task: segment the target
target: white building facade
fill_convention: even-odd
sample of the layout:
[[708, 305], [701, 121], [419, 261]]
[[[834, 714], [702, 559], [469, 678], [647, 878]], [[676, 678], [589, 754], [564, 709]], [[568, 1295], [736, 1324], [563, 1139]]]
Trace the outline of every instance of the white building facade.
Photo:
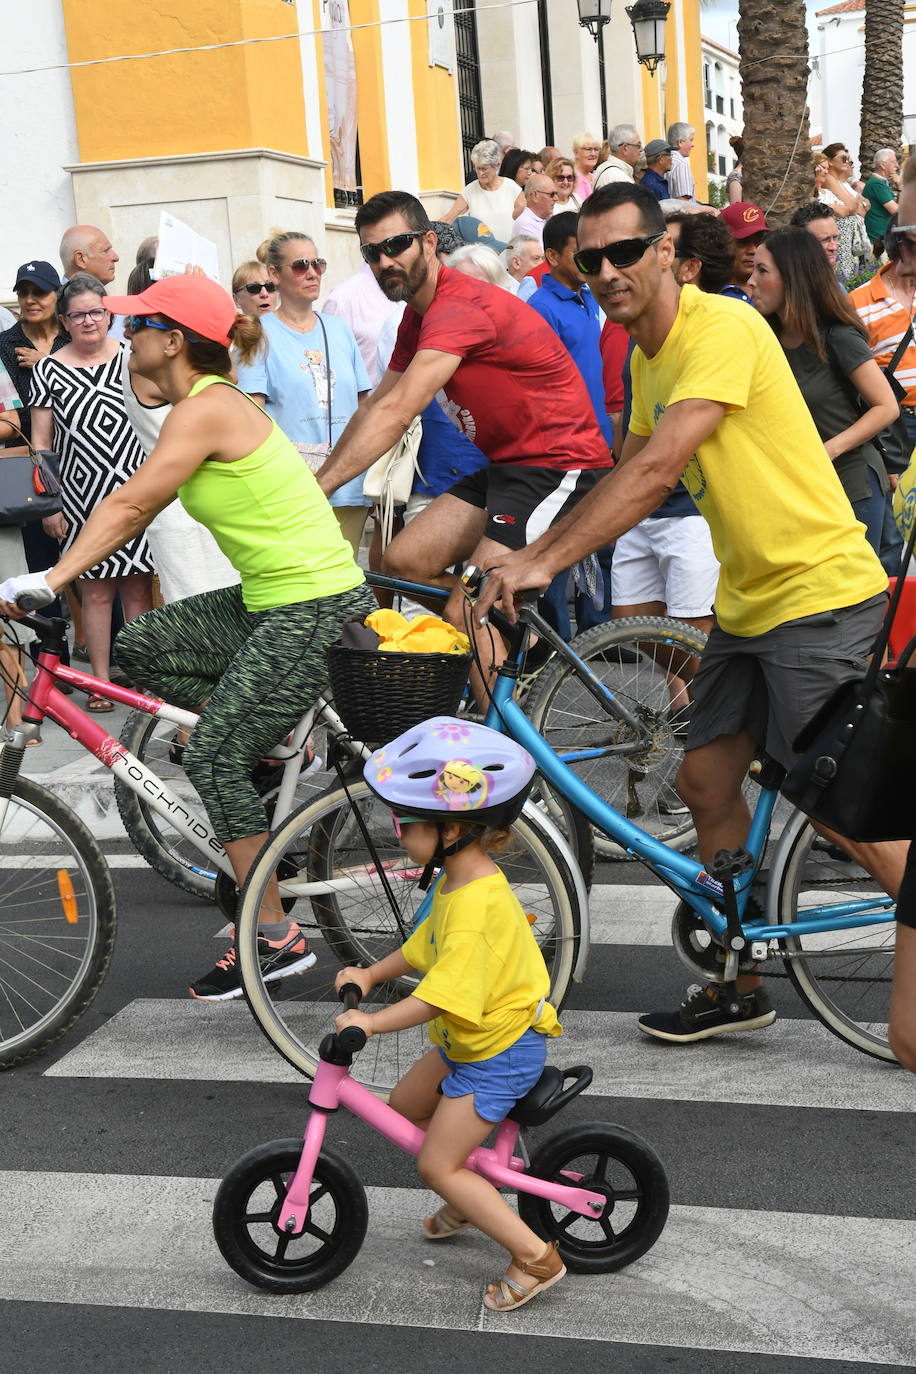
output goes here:
[[721, 181], [735, 168], [738, 160], [729, 142], [730, 137], [742, 135], [743, 129], [743, 112], [738, 54], [703, 35], [701, 40], [703, 71], [703, 95], [706, 147], [710, 177]]

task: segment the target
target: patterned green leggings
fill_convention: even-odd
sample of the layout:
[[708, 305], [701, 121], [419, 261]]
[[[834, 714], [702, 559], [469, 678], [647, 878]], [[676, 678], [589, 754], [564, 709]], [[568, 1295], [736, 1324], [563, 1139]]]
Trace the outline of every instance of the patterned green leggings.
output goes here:
[[185, 771], [198, 790], [218, 839], [224, 843], [258, 834], [266, 828], [264, 808], [250, 779], [251, 770], [289, 731], [327, 685], [325, 649], [338, 639], [343, 621], [378, 608], [365, 583], [338, 595], [257, 612], [246, 611], [239, 585], [201, 594], [153, 610], [128, 623], [116, 638], [116, 660], [138, 685], [185, 709], [196, 710], [207, 703], [184, 755]]

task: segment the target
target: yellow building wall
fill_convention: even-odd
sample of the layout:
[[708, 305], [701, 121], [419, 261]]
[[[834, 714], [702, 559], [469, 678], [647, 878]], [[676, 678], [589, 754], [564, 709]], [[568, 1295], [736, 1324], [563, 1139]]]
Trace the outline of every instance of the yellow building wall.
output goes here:
[[[456, 85], [458, 73], [449, 73], [444, 68], [428, 66], [428, 32], [426, 23], [411, 23], [413, 96], [416, 130], [420, 191], [461, 187], [464, 183], [463, 165]], [[426, 15], [427, 11], [425, 0], [409, 0], [410, 16]], [[410, 74], [403, 73], [403, 82], [406, 89]]]
[[[286, 42], [165, 55], [71, 70], [80, 159], [86, 162], [198, 153], [265, 146], [300, 155], [306, 154], [301, 67], [297, 39]], [[296, 32], [296, 9], [270, 0], [172, 0], [168, 8], [117, 0], [61, 0], [71, 63], [130, 53], [152, 52]]]
[[356, 67], [359, 109], [358, 124], [361, 173], [365, 199], [390, 187], [390, 180], [385, 103], [385, 79], [383, 68], [380, 30], [377, 26], [380, 17], [378, 0], [350, 0], [349, 9], [351, 25], [372, 24], [376, 26], [355, 31], [352, 36]]

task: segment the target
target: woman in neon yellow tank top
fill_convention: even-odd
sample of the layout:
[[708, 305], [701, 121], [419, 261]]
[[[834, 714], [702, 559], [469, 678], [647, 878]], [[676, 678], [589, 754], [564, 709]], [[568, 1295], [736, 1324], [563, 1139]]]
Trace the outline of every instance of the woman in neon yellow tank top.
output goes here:
[[[241, 885], [265, 838], [265, 815], [250, 773], [326, 685], [325, 651], [349, 616], [368, 613], [376, 605], [328, 503], [298, 452], [274, 422], [231, 382], [230, 342], [248, 362], [261, 340], [258, 320], [238, 315], [228, 292], [201, 275], [184, 275], [155, 283], [138, 296], [104, 298], [112, 313], [129, 315], [130, 370], [152, 381], [173, 407], [152, 452], [133, 477], [97, 507], [76, 540], [54, 568], [5, 585], [5, 592], [46, 590], [50, 596], [142, 530], [175, 497], [208, 530], [241, 577], [241, 585], [208, 592], [154, 610], [130, 623], [116, 640], [117, 659], [135, 682], [175, 704], [204, 712], [184, 753], [184, 768], [197, 788]], [[274, 976], [286, 976], [315, 962], [297, 926], [282, 918], [271, 923], [268, 896], [258, 945]], [[222, 1001], [242, 995], [233, 946], [211, 972], [190, 985], [191, 996]]]

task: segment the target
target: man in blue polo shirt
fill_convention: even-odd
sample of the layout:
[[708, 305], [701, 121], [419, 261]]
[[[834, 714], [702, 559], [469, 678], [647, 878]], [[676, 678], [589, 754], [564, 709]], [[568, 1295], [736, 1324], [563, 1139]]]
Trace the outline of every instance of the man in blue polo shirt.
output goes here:
[[[609, 449], [613, 447], [613, 428], [604, 407], [605, 392], [600, 342], [599, 310], [591, 291], [575, 265], [577, 213], [562, 212], [547, 220], [543, 232], [543, 247], [548, 269], [539, 288], [528, 298], [528, 302], [556, 332], [567, 349], [585, 381], [599, 427]], [[612, 551], [608, 548], [597, 552], [598, 567], [593, 575], [600, 573], [601, 581], [594, 594], [581, 587], [575, 597], [577, 633], [610, 619], [610, 568]], [[541, 600], [542, 613], [566, 640], [572, 636], [566, 600], [567, 574], [560, 574]]]

